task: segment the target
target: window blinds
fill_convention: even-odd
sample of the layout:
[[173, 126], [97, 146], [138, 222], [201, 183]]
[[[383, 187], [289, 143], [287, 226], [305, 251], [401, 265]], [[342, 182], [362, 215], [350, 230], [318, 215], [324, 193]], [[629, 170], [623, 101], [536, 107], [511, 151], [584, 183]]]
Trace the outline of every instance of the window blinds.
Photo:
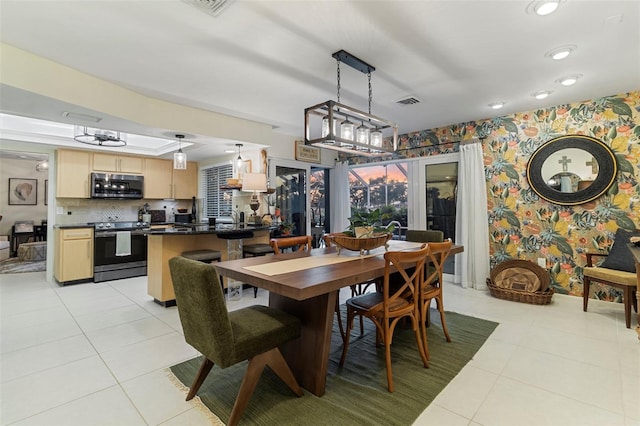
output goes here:
[[233, 168], [232, 164], [226, 164], [219, 166], [213, 166], [202, 170], [201, 177], [201, 188], [203, 188], [204, 208], [204, 213], [205, 217], [209, 217], [232, 216], [232, 190], [221, 189], [221, 185], [226, 185], [227, 179], [232, 178]]

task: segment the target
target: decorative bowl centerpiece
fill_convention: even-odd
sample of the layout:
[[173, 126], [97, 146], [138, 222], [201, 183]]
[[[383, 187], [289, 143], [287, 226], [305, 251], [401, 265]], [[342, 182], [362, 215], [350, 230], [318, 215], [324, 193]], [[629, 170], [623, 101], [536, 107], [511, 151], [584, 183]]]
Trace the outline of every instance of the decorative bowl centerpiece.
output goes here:
[[187, 213], [188, 209], [186, 208], [179, 208], [176, 210], [180, 213]]
[[367, 251], [380, 247], [384, 245], [386, 247], [388, 240], [392, 238], [392, 233], [377, 233], [370, 236], [358, 237], [347, 235], [349, 234], [332, 234], [331, 237], [332, 241], [338, 246], [338, 255], [341, 248], [353, 251], [359, 251], [362, 256], [366, 250]]
[[388, 247], [387, 243], [393, 236], [393, 225], [386, 227], [381, 226], [382, 213], [379, 208], [368, 212], [356, 212], [353, 216], [349, 218], [350, 224], [349, 228], [342, 233], [331, 234], [331, 239], [338, 247], [338, 255], [341, 248], [353, 251], [359, 251], [362, 256], [365, 252], [383, 246]]

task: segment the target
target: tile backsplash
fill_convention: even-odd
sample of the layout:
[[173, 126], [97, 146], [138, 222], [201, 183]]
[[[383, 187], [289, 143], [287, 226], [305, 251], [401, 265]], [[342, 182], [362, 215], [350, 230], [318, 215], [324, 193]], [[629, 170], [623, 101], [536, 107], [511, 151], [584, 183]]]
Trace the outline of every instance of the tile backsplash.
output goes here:
[[62, 214], [56, 214], [55, 224], [62, 225], [78, 224], [96, 222], [112, 222], [137, 221], [138, 217], [138, 211], [145, 203], [149, 203], [149, 208], [153, 210], [166, 210], [166, 218], [167, 222], [173, 222], [175, 212], [177, 208], [187, 208], [191, 211], [191, 202], [182, 200], [105, 200], [83, 199], [58, 199], [57, 200], [57, 207], [62, 209]]

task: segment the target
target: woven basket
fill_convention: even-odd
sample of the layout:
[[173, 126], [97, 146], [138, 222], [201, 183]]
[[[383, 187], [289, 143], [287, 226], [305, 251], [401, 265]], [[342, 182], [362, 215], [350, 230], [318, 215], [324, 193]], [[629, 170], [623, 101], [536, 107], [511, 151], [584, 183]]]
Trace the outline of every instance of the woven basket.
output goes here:
[[392, 234], [388, 233], [376, 235], [372, 237], [358, 238], [349, 236], [344, 234], [332, 234], [331, 237], [332, 241], [338, 246], [345, 249], [353, 251], [359, 251], [362, 253], [366, 250], [370, 250], [385, 245], [388, 240], [392, 238]]
[[544, 291], [540, 292], [531, 292], [520, 290], [501, 288], [494, 285], [489, 278], [487, 281], [487, 285], [489, 288], [491, 295], [497, 298], [506, 300], [539, 305], [549, 304], [554, 293], [554, 288], [548, 288]]
[[546, 304], [550, 303], [554, 290], [549, 288], [550, 278], [548, 272], [543, 268], [531, 262], [524, 260], [510, 260], [500, 264], [491, 271], [491, 278], [487, 279], [487, 284], [493, 296], [502, 299], [533, 304]]

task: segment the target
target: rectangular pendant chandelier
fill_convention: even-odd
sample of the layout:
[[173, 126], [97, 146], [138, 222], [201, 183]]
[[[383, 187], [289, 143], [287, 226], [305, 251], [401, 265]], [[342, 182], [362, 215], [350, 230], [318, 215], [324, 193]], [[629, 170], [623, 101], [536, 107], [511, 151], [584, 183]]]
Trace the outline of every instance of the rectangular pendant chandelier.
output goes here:
[[[389, 156], [397, 151], [398, 127], [396, 123], [380, 118], [354, 108], [330, 100], [325, 102], [305, 109], [305, 144], [343, 152], [354, 155], [373, 157]], [[358, 131], [345, 132], [341, 131], [345, 122], [353, 123], [353, 127], [357, 127]], [[385, 141], [382, 135], [383, 131], [390, 134], [390, 140]], [[357, 138], [360, 133], [368, 136], [361, 139]], [[328, 126], [327, 123], [334, 123]], [[361, 133], [361, 129], [366, 131]]]
[[[372, 96], [371, 74], [376, 68], [342, 49], [331, 56], [337, 60], [337, 102], [331, 100], [305, 109], [305, 144], [343, 152], [353, 155], [373, 157], [389, 156], [395, 153], [397, 149], [398, 129], [397, 124], [371, 114]], [[340, 103], [340, 63], [344, 63], [368, 76], [368, 113]], [[383, 131], [387, 136], [387, 141], [383, 137]]]

